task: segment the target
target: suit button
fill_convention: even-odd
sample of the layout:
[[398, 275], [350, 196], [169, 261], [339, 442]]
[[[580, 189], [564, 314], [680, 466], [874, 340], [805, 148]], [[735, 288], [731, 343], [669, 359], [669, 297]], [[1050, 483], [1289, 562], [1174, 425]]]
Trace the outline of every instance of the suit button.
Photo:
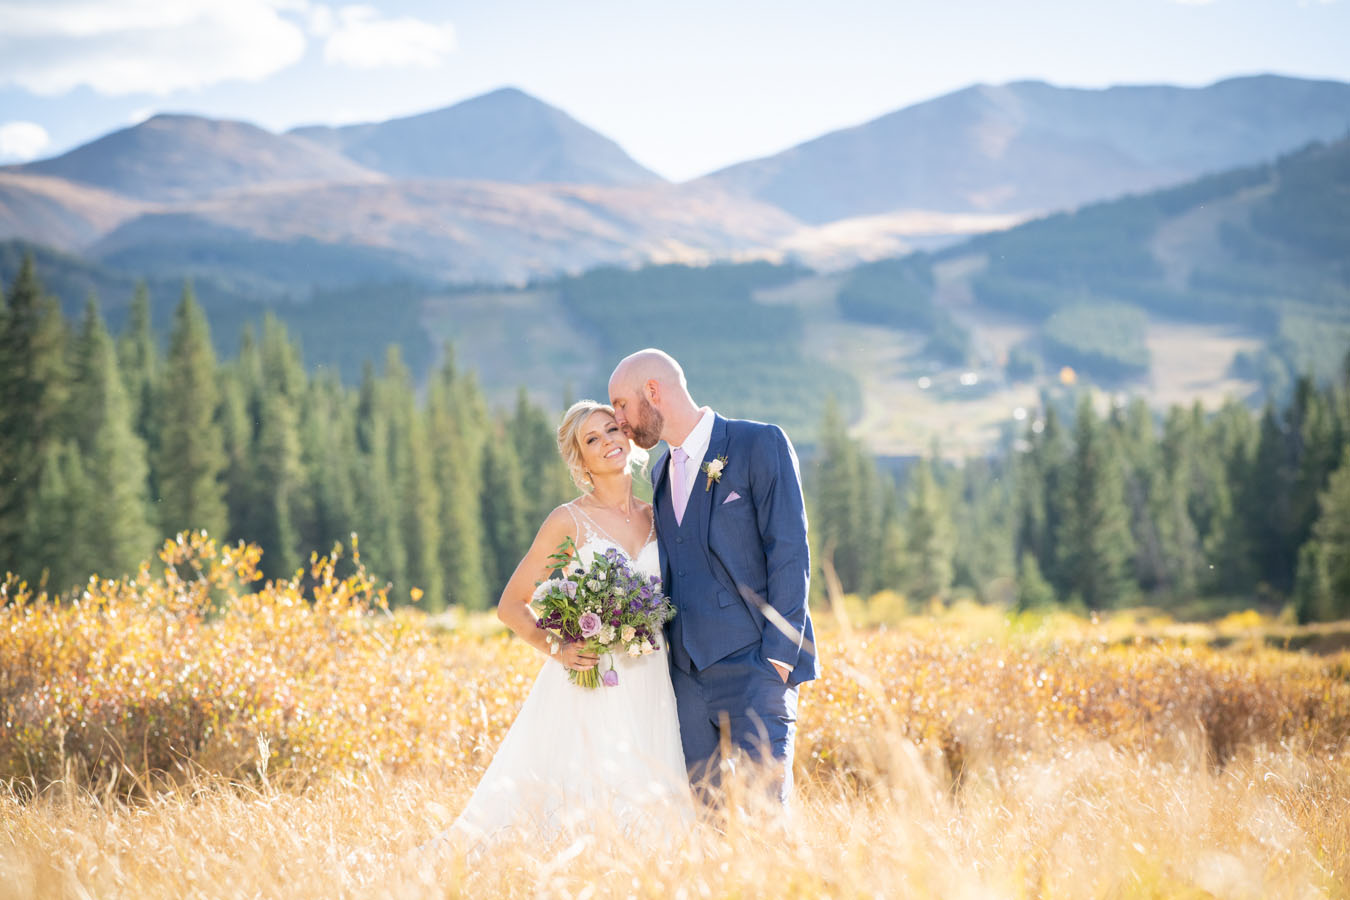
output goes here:
[[681, 535], [676, 537], [676, 542], [679, 543], [683, 543], [683, 539]]
[[685, 572], [681, 570], [681, 571], [676, 572], [679, 577], [683, 577], [685, 574]]

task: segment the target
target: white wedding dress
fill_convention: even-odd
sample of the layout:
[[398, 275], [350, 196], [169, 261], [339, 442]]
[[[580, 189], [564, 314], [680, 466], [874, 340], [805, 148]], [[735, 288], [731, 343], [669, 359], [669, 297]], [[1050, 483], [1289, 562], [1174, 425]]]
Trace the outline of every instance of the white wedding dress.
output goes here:
[[[639, 840], [661, 843], [695, 818], [684, 760], [664, 638], [658, 652], [635, 658], [619, 653], [612, 658], [619, 677], [617, 686], [588, 689], [570, 683], [567, 670], [554, 659], [546, 660], [522, 707], [467, 804], [447, 833], [472, 845], [511, 834], [552, 840], [563, 834], [612, 828]], [[593, 555], [615, 548], [644, 576], [659, 575], [659, 553], [653, 530], [636, 556], [610, 537], [582, 510], [568, 503], [574, 519], [580, 562], [589, 566]], [[609, 669], [610, 656], [603, 656], [600, 671]]]

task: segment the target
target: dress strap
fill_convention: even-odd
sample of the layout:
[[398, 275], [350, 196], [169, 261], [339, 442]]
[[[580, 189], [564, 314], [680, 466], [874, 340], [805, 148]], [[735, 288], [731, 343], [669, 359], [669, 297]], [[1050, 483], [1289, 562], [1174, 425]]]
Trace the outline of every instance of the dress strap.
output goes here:
[[572, 500], [565, 504], [573, 519], [574, 529], [577, 533], [574, 537], [574, 543], [578, 549], [592, 539], [598, 535], [609, 539], [608, 535], [604, 533], [589, 515]]

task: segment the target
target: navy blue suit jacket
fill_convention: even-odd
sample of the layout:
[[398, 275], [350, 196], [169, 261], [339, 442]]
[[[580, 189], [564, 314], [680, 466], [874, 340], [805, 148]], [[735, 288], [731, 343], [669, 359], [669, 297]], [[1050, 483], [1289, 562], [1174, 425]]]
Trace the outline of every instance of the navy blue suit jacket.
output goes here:
[[[661, 513], [669, 511], [668, 450], [660, 456], [652, 473], [663, 583], [676, 608], [679, 628], [675, 630], [695, 664], [701, 668], [757, 643], [763, 658], [778, 660], [793, 666], [788, 683], [796, 684], [816, 678], [819, 671], [811, 619], [807, 604], [810, 570], [806, 517], [797, 457], [786, 434], [777, 426], [742, 420], [730, 420], [718, 415], [714, 421], [709, 446], [686, 506], [685, 523], [697, 525], [697, 565], [707, 569], [681, 576], [671, 572], [669, 542], [675, 539], [660, 529]], [[705, 465], [721, 456], [727, 459], [720, 478], [709, 486]]]

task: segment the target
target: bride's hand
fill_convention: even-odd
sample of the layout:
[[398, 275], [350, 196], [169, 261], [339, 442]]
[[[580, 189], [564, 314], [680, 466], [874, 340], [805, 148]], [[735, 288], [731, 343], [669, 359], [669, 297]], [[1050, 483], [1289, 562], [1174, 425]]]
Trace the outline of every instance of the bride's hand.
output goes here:
[[555, 657], [565, 668], [580, 671], [585, 671], [598, 665], [599, 657], [587, 651], [584, 644], [580, 642], [568, 642], [561, 646]]

